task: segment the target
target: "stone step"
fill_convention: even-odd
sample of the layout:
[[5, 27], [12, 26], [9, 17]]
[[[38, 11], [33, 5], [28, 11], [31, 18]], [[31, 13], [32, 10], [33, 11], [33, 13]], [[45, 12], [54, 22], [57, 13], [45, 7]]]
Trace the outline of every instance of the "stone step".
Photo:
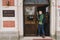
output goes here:
[[32, 39], [35, 40], [52, 40], [52, 38], [50, 37], [41, 38], [43, 37], [36, 39]]
[[53, 40], [51, 39], [46, 39], [42, 38], [44, 39], [32, 39], [35, 40]]
[[44, 37], [46, 38], [38, 37], [24, 37], [24, 40], [54, 40], [50, 37]]

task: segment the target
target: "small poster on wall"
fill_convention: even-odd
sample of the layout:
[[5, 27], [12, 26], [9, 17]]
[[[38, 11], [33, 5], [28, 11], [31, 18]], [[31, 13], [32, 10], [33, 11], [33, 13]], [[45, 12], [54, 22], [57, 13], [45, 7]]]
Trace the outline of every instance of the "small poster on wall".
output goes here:
[[57, 31], [60, 31], [60, 0], [57, 0]]
[[60, 8], [56, 8], [58, 9], [57, 12], [57, 31], [60, 31]]

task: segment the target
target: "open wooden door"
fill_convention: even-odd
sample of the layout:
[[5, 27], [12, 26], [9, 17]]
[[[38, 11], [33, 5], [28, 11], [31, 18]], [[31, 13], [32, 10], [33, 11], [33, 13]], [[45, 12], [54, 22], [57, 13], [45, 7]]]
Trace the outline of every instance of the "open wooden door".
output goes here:
[[24, 35], [28, 36], [32, 36], [36, 35], [37, 31], [37, 26], [36, 21], [36, 17], [35, 13], [36, 9], [35, 8], [37, 7], [33, 6], [25, 6], [24, 9], [25, 10], [24, 15], [24, 20], [25, 18], [24, 23], [25, 23], [24, 26]]

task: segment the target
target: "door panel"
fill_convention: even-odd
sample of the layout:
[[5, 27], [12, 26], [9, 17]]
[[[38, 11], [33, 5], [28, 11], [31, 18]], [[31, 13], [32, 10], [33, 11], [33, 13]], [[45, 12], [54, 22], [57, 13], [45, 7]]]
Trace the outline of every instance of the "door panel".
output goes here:
[[37, 28], [35, 15], [35, 7], [33, 6], [25, 6], [24, 9], [25, 9], [24, 12], [25, 10], [24, 16], [24, 20], [25, 18], [24, 23], [24, 35], [27, 36], [31, 36], [36, 35], [37, 31]]

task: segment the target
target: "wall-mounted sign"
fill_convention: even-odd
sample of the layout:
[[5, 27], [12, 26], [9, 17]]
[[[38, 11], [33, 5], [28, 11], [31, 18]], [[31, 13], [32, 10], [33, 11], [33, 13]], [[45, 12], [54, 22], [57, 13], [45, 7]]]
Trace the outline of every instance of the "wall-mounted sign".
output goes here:
[[2, 0], [3, 7], [4, 6], [14, 6], [14, 0]]
[[3, 27], [10, 28], [11, 27], [15, 27], [15, 21], [3, 21]]
[[15, 11], [13, 10], [3, 10], [3, 17], [15, 17]]

